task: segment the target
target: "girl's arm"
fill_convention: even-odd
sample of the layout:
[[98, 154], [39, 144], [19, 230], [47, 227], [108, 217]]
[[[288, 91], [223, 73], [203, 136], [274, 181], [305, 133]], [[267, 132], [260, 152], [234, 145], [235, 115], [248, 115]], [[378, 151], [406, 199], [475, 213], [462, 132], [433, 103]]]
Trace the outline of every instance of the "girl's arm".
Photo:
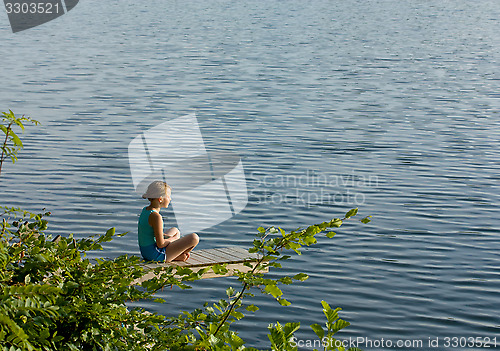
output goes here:
[[173, 237], [167, 238], [164, 237], [163, 228], [163, 220], [160, 214], [156, 212], [152, 212], [149, 217], [148, 220], [149, 224], [153, 227], [155, 237], [156, 245], [160, 248], [166, 247], [169, 243], [177, 239]]

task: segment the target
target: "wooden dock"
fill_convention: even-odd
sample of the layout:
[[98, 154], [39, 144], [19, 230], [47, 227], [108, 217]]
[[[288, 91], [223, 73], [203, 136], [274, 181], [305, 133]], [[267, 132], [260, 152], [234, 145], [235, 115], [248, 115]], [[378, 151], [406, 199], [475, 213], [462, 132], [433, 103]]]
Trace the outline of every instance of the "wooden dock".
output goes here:
[[[142, 264], [146, 272], [142, 277], [134, 281], [132, 284], [137, 284], [155, 277], [154, 270], [160, 267], [185, 267], [190, 268], [193, 272], [197, 272], [202, 269], [211, 267], [217, 264], [225, 264], [227, 271], [225, 274], [217, 274], [211, 269], [204, 273], [201, 278], [202, 279], [230, 276], [234, 275], [235, 269], [243, 272], [247, 272], [252, 270], [258, 262], [262, 256], [257, 254], [250, 253], [245, 249], [233, 246], [224, 248], [197, 250], [192, 251], [189, 259], [185, 262], [177, 261], [166, 263], [151, 262]], [[259, 270], [260, 273], [264, 273], [269, 270]], [[244, 264], [250, 262], [250, 266]]]
[[[241, 247], [233, 246], [222, 248], [196, 250], [192, 251], [188, 260], [184, 262], [180, 261], [173, 261], [168, 263], [148, 262], [141, 264], [145, 270], [145, 274], [140, 278], [132, 282], [132, 285], [137, 285], [156, 276], [154, 271], [158, 268], [174, 267], [186, 267], [190, 269], [195, 273], [204, 268], [211, 268], [215, 265], [225, 265], [227, 272], [223, 274], [214, 272], [213, 269], [210, 269], [202, 275], [200, 279], [204, 279], [231, 276], [234, 276], [236, 269], [244, 273], [252, 270], [262, 257], [261, 255], [254, 253], [250, 253]], [[258, 273], [265, 273], [270, 270], [267, 268], [265, 269], [260, 269]], [[61, 236], [57, 235], [52, 241], [55, 242], [59, 241]]]

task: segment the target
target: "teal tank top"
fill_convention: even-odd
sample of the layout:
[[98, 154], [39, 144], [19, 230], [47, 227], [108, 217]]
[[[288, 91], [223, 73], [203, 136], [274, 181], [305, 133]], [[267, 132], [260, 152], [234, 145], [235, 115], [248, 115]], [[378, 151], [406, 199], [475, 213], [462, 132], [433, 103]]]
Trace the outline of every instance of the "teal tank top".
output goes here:
[[148, 219], [149, 221], [149, 215], [153, 212], [157, 212], [154, 210], [147, 210], [147, 206], [143, 208], [143, 209], [140, 215], [138, 223], [138, 238], [139, 246], [148, 246], [156, 244], [153, 227], [149, 224]]

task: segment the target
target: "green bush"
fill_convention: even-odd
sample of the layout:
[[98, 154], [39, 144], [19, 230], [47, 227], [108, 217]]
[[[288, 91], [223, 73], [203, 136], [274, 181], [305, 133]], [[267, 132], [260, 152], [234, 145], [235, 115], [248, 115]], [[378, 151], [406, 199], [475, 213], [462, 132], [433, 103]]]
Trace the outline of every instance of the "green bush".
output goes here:
[[[271, 280], [262, 272], [269, 268], [280, 269], [281, 264], [291, 257], [288, 253], [301, 254], [301, 247], [315, 245], [317, 235], [324, 233], [331, 239], [335, 234], [327, 229], [340, 227], [344, 220], [357, 215], [357, 209], [350, 210], [342, 219], [338, 218], [287, 233], [278, 227], [260, 228], [249, 252], [260, 253], [261, 260], [248, 272], [237, 272], [240, 289], [227, 288], [227, 298], [188, 312], [184, 311], [176, 317], [167, 317], [138, 308], [128, 308], [126, 302], [144, 300], [165, 303], [154, 294], [165, 286], [176, 286], [182, 289], [189, 288], [189, 282], [200, 278], [208, 269], [196, 272], [184, 267], [157, 269], [157, 277], [137, 285], [131, 284], [145, 273], [139, 257], [124, 255], [111, 260], [99, 259], [93, 263], [86, 256], [87, 251], [102, 250], [102, 244], [124, 234], [116, 234], [114, 228], [99, 236], [76, 240], [71, 236], [54, 239], [44, 234], [50, 212], [35, 214], [16, 208], [0, 207], [2, 220], [0, 238], [0, 349], [5, 350], [242, 350], [252, 350], [237, 333], [231, 330], [232, 323], [244, 317], [244, 311], [257, 311], [258, 307], [243, 301], [253, 296], [252, 291], [258, 290], [271, 296], [284, 306], [291, 304], [283, 297], [281, 286], [308, 279], [304, 272]], [[272, 350], [297, 350], [293, 335], [300, 327], [299, 323], [269, 325], [269, 336]], [[333, 335], [350, 324], [337, 316], [339, 309], [333, 310], [323, 301], [323, 308], [326, 318], [325, 329], [317, 323], [310, 326], [321, 340], [334, 340]], [[222, 275], [228, 271], [224, 265], [216, 265], [212, 270]], [[328, 342], [323, 349], [344, 351], [342, 347], [334, 347], [334, 342]], [[364, 224], [369, 221], [368, 217], [361, 220]]]
[[0, 129], [5, 135], [1, 146], [0, 147], [1, 151], [0, 158], [0, 175], [2, 170], [2, 166], [6, 158], [10, 158], [14, 164], [17, 159], [17, 153], [23, 148], [23, 144], [19, 136], [15, 133], [13, 129], [15, 126], [19, 127], [24, 132], [24, 127], [23, 122], [31, 122], [38, 126], [39, 122], [23, 115], [22, 117], [16, 117], [14, 113], [10, 109], [8, 113], [4, 112], [1, 113], [2, 121], [0, 124]]

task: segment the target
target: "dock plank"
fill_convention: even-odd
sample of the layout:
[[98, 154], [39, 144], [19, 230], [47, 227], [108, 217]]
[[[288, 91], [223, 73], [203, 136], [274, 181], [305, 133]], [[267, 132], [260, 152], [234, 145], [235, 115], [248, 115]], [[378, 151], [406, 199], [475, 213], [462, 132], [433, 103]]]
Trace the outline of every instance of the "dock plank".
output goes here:
[[244, 249], [240, 247], [234, 246], [230, 246], [232, 247], [228, 247], [228, 249], [235, 253], [237, 253], [246, 257], [257, 259], [261, 256], [260, 255], [256, 253], [249, 253], [248, 250]]
[[235, 250], [232, 248], [223, 248], [222, 251], [227, 254], [235, 257], [236, 262], [242, 262], [252, 260], [256, 260], [260, 259], [260, 256], [256, 254], [250, 253], [242, 249], [240, 250]]
[[228, 248], [221, 248], [220, 250], [227, 255], [228, 255], [232, 256], [234, 261], [243, 261], [249, 259], [249, 255], [245, 255], [240, 252], [235, 251]]
[[219, 249], [214, 249], [214, 253], [218, 255], [225, 260], [226, 260], [229, 262], [235, 262], [240, 260], [239, 256], [232, 255], [229, 253], [223, 250]]
[[[198, 253], [197, 252], [196, 257], [202, 264], [200, 265], [204, 266], [208, 266], [219, 263], [220, 261], [221, 260], [217, 260], [210, 257], [205, 253]], [[192, 255], [195, 255], [195, 253], [192, 253]]]
[[[131, 283], [135, 285], [155, 277], [153, 270], [161, 267], [165, 268], [170, 267], [187, 267], [196, 272], [203, 268], [210, 267], [216, 264], [226, 264], [228, 272], [223, 275], [214, 273], [212, 269], [204, 273], [201, 279], [204, 279], [234, 275], [236, 270], [243, 272], [248, 272], [252, 270], [261, 258], [259, 254], [250, 253], [243, 249], [236, 246], [222, 248], [195, 250], [191, 252], [190, 258], [184, 262], [180, 261], [164, 262], [147, 262], [143, 264], [145, 271], [144, 276]], [[253, 263], [250, 267], [244, 264], [247, 262]], [[260, 272], [268, 272], [266, 270]]]
[[196, 266], [200, 266], [209, 265], [214, 263], [216, 262], [212, 262], [205, 257], [196, 252], [192, 252], [191, 255], [191, 257], [185, 262], [189, 265]]
[[232, 260], [244, 260], [249, 258], [249, 256], [247, 255], [242, 255], [242, 254], [228, 248], [220, 248], [215, 250], [225, 255], [230, 256]]
[[223, 263], [230, 262], [230, 260], [226, 259], [223, 257], [222, 257], [215, 252], [207, 250], [199, 254], [201, 255], [209, 260], [210, 260], [217, 264], [219, 263]]

